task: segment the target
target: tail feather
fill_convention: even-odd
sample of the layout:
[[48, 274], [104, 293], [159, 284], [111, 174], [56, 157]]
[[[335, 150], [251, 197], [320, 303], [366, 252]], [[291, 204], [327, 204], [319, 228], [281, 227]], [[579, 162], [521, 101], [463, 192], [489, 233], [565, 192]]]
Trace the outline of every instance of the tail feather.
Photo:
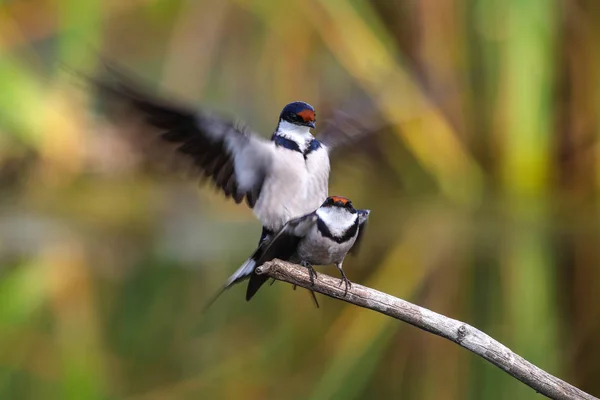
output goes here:
[[223, 292], [235, 284], [240, 282], [246, 279], [251, 275], [254, 270], [256, 266], [256, 262], [252, 257], [244, 262], [241, 267], [232, 274], [225, 284], [211, 299], [207, 304], [204, 309], [205, 311], [212, 306], [212, 305], [218, 298]]
[[225, 284], [225, 288], [227, 288], [234, 284], [239, 282], [247, 278], [251, 275], [254, 270], [256, 265], [256, 261], [251, 258], [244, 262], [241, 267], [239, 267], [237, 271], [233, 274], [230, 277]]
[[269, 277], [265, 275], [261, 275], [253, 274], [250, 277], [250, 279], [247, 287], [246, 298], [247, 301], [250, 301], [251, 299], [265, 282], [269, 279]]

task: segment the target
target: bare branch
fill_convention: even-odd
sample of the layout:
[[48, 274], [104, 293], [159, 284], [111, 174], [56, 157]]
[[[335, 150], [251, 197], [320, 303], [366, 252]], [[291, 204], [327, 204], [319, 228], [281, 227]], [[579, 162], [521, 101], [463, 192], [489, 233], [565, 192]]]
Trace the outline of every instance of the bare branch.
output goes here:
[[552, 399], [598, 399], [546, 372], [521, 357], [499, 342], [477, 329], [465, 323], [442, 315], [379, 291], [353, 283], [345, 296], [345, 288], [340, 280], [320, 273], [312, 286], [307, 268], [277, 260], [265, 264], [257, 269], [257, 273], [265, 274], [275, 279], [297, 285], [334, 298], [362, 307], [376, 311], [452, 341], [480, 356], [540, 393]]

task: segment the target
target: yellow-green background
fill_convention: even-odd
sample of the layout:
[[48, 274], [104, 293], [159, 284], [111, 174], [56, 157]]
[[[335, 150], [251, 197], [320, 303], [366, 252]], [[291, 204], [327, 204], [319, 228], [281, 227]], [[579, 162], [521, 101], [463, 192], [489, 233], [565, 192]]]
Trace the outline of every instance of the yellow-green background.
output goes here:
[[[371, 97], [389, 127], [333, 160], [331, 193], [351, 197], [357, 207], [372, 209], [369, 230], [359, 256], [348, 259], [344, 266], [350, 279], [409, 300], [480, 328], [535, 364], [593, 394], [600, 395], [600, 148], [597, 144], [600, 106], [600, 3], [596, 0], [426, 0], [180, 1], [21, 0], [0, 2], [0, 399], [514, 399], [540, 398], [535, 392], [457, 345], [377, 314], [322, 297], [320, 310], [314, 308], [307, 293], [279, 283], [265, 289], [247, 304], [242, 285], [226, 292], [206, 315], [201, 313], [206, 300], [253, 250], [261, 228], [248, 209], [226, 200], [207, 185], [146, 172], [130, 154], [117, 130], [98, 115], [93, 95], [64, 68], [94, 71], [100, 54], [136, 72], [154, 89], [240, 118], [265, 136], [272, 134], [282, 105], [301, 98], [317, 108], [319, 129], [335, 109]], [[335, 275], [334, 267], [320, 269]]]

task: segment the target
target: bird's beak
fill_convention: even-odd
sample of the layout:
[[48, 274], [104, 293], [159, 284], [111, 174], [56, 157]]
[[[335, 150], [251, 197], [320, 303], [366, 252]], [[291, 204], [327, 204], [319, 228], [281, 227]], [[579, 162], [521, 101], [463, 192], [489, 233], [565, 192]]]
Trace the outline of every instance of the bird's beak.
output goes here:
[[315, 122], [313, 121], [309, 122], [308, 121], [307, 126], [308, 126], [314, 129], [316, 128]]

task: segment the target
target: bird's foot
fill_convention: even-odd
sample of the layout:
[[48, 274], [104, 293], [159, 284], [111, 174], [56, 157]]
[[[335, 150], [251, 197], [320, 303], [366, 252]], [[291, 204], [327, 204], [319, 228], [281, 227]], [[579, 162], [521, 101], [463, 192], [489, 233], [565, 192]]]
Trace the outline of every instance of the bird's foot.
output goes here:
[[315, 270], [311, 264], [308, 261], [302, 260], [300, 264], [302, 266], [307, 268], [308, 269], [311, 282], [311, 285], [314, 285], [314, 281], [317, 277], [317, 274]]
[[341, 286], [343, 282], [345, 285], [345, 289], [344, 296], [346, 296], [349, 289], [350, 288], [352, 287], [352, 284], [346, 276], [342, 269], [341, 271], [342, 275], [342, 277], [338, 286]]

